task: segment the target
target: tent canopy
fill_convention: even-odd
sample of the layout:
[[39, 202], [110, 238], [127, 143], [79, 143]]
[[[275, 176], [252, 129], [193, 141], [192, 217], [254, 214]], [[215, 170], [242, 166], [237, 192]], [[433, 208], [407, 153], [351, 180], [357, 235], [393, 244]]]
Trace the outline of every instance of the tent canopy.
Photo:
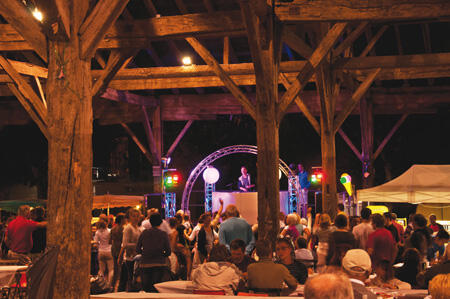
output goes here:
[[396, 202], [417, 204], [422, 203], [450, 203], [450, 165], [414, 165], [400, 176], [384, 184], [371, 188], [359, 190], [357, 192], [358, 201], [373, 202]]
[[144, 202], [144, 196], [117, 195], [106, 194], [104, 195], [98, 195], [94, 196], [93, 205], [93, 209], [109, 208], [120, 207], [128, 207], [126, 206], [134, 207], [138, 205], [142, 205]]

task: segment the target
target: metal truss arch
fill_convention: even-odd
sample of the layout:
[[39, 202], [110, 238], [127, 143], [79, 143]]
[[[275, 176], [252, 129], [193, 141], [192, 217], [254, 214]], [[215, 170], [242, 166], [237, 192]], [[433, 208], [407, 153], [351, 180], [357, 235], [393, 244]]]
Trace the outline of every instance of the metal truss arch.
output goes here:
[[[234, 145], [232, 146], [224, 147], [212, 153], [202, 160], [191, 172], [185, 186], [182, 197], [181, 209], [185, 211], [189, 210], [189, 205], [190, 195], [196, 181], [198, 177], [202, 174], [205, 169], [215, 161], [223, 157], [228, 155], [235, 154], [244, 153], [257, 155], [257, 147], [252, 145]], [[293, 172], [283, 160], [279, 159], [279, 168], [283, 174], [288, 177], [296, 175]]]

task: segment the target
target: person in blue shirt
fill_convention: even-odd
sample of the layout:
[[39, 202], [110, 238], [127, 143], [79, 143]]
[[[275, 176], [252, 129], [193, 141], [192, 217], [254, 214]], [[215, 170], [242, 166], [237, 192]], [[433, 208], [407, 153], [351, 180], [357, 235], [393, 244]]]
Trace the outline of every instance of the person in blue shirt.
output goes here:
[[239, 211], [235, 205], [228, 205], [225, 211], [226, 219], [219, 227], [219, 240], [220, 244], [226, 245], [227, 248], [230, 249], [230, 245], [232, 241], [236, 239], [240, 239], [244, 241], [246, 246], [246, 254], [250, 254], [254, 246], [255, 241], [253, 233], [251, 227], [245, 219], [239, 217]]
[[298, 182], [299, 200], [299, 204], [307, 204], [308, 202], [308, 190], [310, 186], [310, 182], [308, 179], [308, 174], [306, 170], [304, 168], [302, 164], [298, 164]]
[[247, 169], [245, 166], [242, 166], [241, 169], [241, 174], [243, 174], [239, 177], [238, 182], [239, 190], [242, 192], [250, 192], [256, 186], [253, 184], [251, 184], [251, 181], [250, 174], [248, 174]]

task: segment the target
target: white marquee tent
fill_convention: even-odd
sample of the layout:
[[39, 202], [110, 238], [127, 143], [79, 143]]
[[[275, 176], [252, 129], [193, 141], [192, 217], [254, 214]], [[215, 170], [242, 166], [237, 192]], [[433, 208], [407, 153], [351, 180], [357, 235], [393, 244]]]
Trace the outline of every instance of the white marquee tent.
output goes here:
[[366, 189], [357, 190], [357, 197], [358, 201], [371, 202], [392, 202], [417, 204], [424, 203], [450, 203], [450, 165], [414, 165], [400, 176], [384, 184], [374, 187]]

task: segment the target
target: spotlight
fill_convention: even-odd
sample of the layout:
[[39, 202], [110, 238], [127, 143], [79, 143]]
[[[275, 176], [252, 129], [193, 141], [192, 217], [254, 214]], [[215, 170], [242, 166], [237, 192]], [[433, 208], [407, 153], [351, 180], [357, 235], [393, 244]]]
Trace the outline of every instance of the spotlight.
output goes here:
[[192, 60], [190, 56], [186, 56], [182, 58], [182, 61], [183, 65], [188, 66], [192, 65]]
[[32, 11], [32, 15], [39, 21], [42, 21], [43, 19], [43, 15], [36, 7], [33, 12]]

